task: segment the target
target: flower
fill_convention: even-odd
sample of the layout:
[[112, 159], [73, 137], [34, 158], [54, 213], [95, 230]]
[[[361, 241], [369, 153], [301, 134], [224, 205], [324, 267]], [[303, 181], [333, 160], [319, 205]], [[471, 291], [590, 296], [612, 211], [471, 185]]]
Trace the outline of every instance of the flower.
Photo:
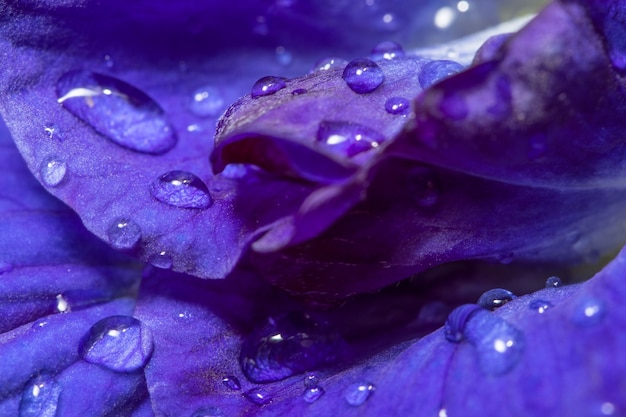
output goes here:
[[[383, 10], [373, 1], [360, 6], [329, 3], [247, 2], [237, 9], [225, 2], [142, 2], [135, 6], [114, 2], [22, 2], [4, 3], [0, 22], [2, 65], [0, 108], [15, 142], [1, 134], [0, 210], [5, 220], [0, 238], [1, 358], [0, 406], [4, 415], [328, 415], [617, 415], [624, 409], [623, 298], [624, 251], [587, 283], [565, 286], [550, 278], [549, 287], [519, 298], [503, 290], [488, 292], [471, 304], [486, 287], [505, 285], [499, 274], [522, 277], [505, 283], [529, 293], [557, 267], [524, 263], [591, 261], [624, 243], [622, 175], [621, 3], [554, 2], [516, 35], [494, 38], [480, 50], [472, 67], [440, 82], [440, 77], [462, 70], [457, 64], [406, 55], [393, 43], [381, 44], [372, 57], [301, 76], [321, 51], [319, 39], [334, 41], [333, 53], [350, 57], [385, 32], [401, 37], [419, 27], [397, 2]], [[214, 144], [211, 128], [223, 110]], [[292, 78], [260, 77], [277, 70]], [[471, 260], [496, 261], [506, 265], [480, 265]], [[347, 25], [325, 26], [351, 16]], [[251, 95], [236, 100], [251, 85]]]

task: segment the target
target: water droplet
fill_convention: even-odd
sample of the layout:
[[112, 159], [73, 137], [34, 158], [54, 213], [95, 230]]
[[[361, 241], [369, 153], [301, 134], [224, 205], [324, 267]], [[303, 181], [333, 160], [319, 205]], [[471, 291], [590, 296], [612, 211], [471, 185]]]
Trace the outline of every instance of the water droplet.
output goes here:
[[385, 103], [385, 109], [388, 113], [396, 115], [401, 114], [407, 114], [410, 109], [410, 101], [403, 97], [390, 97]]
[[62, 143], [65, 139], [65, 138], [61, 133], [61, 131], [58, 126], [52, 123], [49, 123], [44, 126], [44, 131], [46, 135], [48, 138], [57, 140]]
[[56, 415], [58, 401], [61, 391], [61, 387], [53, 377], [48, 375], [41, 375], [34, 378], [27, 383], [22, 394], [19, 406], [18, 417], [55, 417]]
[[173, 265], [173, 261], [171, 256], [165, 251], [163, 251], [154, 254], [149, 257], [148, 262], [152, 265], [157, 268], [164, 269], [171, 269]]
[[383, 59], [387, 60], [391, 60], [395, 58], [405, 56], [405, 53], [401, 45], [395, 42], [391, 41], [383, 41], [373, 48], [371, 52], [371, 58], [374, 60], [379, 60]]
[[333, 150], [349, 157], [352, 157], [358, 154], [378, 147], [381, 143], [385, 141], [385, 137], [375, 130], [363, 125], [355, 123], [339, 121], [322, 121], [319, 126], [316, 137], [318, 142], [323, 143], [328, 146]]
[[236, 376], [232, 375], [228, 375], [222, 378], [222, 382], [228, 389], [233, 390], [239, 390], [241, 389], [241, 385], [239, 380]]
[[306, 94], [308, 91], [306, 89], [300, 88], [292, 91], [291, 94], [295, 96], [300, 95]]
[[529, 305], [529, 309], [534, 310], [541, 314], [542, 314], [547, 310], [553, 306], [551, 302], [539, 299], [535, 299], [531, 301], [530, 301], [528, 307]]
[[455, 308], [449, 315], [444, 326], [444, 333], [445, 337], [449, 342], [458, 343], [462, 341], [466, 338], [465, 331], [466, 326], [471, 317], [477, 313], [484, 310], [481, 306], [474, 304], [466, 304]]
[[260, 79], [254, 84], [252, 88], [251, 93], [252, 98], [256, 98], [264, 96], [272, 95], [286, 87], [286, 83], [284, 78], [280, 77], [272, 76], [267, 76]]
[[153, 197], [164, 203], [175, 207], [195, 209], [206, 209], [213, 203], [207, 187], [197, 176], [188, 172], [175, 170], [168, 172], [157, 179], [151, 186], [150, 191]]
[[407, 183], [407, 192], [416, 203], [422, 207], [432, 207], [438, 202], [441, 194], [441, 187], [436, 174], [431, 168], [424, 166], [418, 166], [413, 168], [408, 172], [406, 177]]
[[359, 94], [369, 93], [377, 89], [384, 82], [384, 75], [382, 70], [374, 61], [367, 59], [355, 59], [348, 64], [344, 69], [342, 77], [350, 89]]
[[259, 383], [278, 381], [293, 375], [318, 368], [338, 361], [344, 353], [345, 343], [338, 334], [334, 332], [325, 324], [317, 321], [307, 314], [300, 312], [293, 312], [281, 316], [269, 318], [265, 324], [257, 328], [243, 342], [239, 360], [244, 373], [249, 380]]
[[54, 187], [59, 185], [65, 177], [67, 170], [67, 164], [63, 161], [59, 159], [55, 158], [47, 158], [42, 164], [40, 170], [40, 175], [42, 180], [44, 184], [50, 187]]
[[356, 383], [349, 386], [345, 392], [345, 398], [348, 403], [353, 406], [359, 406], [366, 402], [372, 393], [376, 389], [374, 385], [370, 383]]
[[550, 276], [546, 281], [546, 288], [557, 288], [562, 286], [562, 282], [560, 278], [556, 276]]
[[494, 310], [512, 300], [517, 297], [511, 292], [505, 289], [499, 288], [495, 288], [497, 289], [492, 289], [485, 292], [478, 298], [477, 304], [486, 309], [490, 310]]
[[275, 50], [276, 55], [276, 59], [279, 64], [284, 66], [288, 66], [292, 61], [293, 59], [293, 55], [283, 46], [278, 46]]
[[307, 374], [304, 379], [304, 383], [305, 387], [310, 388], [311, 388], [319, 386], [319, 378], [314, 374]]
[[191, 110], [196, 116], [203, 117], [217, 116], [223, 111], [225, 103], [222, 95], [216, 87], [210, 86], [204, 86], [194, 91], [190, 107]]
[[204, 406], [194, 411], [191, 417], [225, 417], [225, 415], [222, 410], [215, 406]]
[[592, 326], [598, 324], [603, 318], [606, 312], [605, 303], [596, 297], [588, 296], [581, 299], [577, 300], [572, 317], [574, 323], [582, 327]]
[[312, 72], [325, 71], [337, 69], [343, 69], [348, 65], [348, 61], [341, 58], [331, 57], [329, 58], [325, 58], [318, 61], [314, 66]]
[[14, 268], [12, 264], [4, 261], [0, 261], [0, 275], [11, 272]]
[[306, 388], [303, 394], [303, 399], [308, 403], [312, 403], [318, 400], [325, 392], [325, 391], [322, 387], [316, 386], [317, 387], [312, 387]]
[[447, 60], [438, 60], [436, 61], [432, 61], [424, 65], [421, 69], [418, 79], [422, 88], [425, 89], [447, 77], [455, 74], [465, 69], [462, 65], [456, 62]]
[[244, 396], [249, 400], [255, 404], [260, 405], [265, 405], [271, 403], [271, 398], [269, 394], [265, 392], [262, 388], [254, 388], [249, 390], [244, 393]]
[[57, 312], [62, 313], [67, 313], [71, 311], [71, 309], [68, 301], [64, 295], [59, 293], [56, 297], [55, 304], [55, 308]]
[[121, 146], [139, 152], [151, 154], [163, 154], [176, 146], [177, 138], [171, 125], [161, 107], [145, 93], [127, 83], [115, 78], [100, 74], [83, 71], [71, 71], [62, 76], [57, 84], [58, 102], [73, 114], [88, 124], [96, 131]]
[[138, 320], [129, 316], [111, 316], [101, 320], [92, 326], [85, 340], [81, 343], [80, 354], [85, 361], [96, 364], [117, 372], [132, 372], [144, 367], [149, 360], [153, 350], [153, 339], [150, 330]]
[[108, 230], [108, 236], [110, 244], [114, 249], [121, 250], [130, 250], [136, 247], [141, 238], [142, 232], [139, 226], [131, 220], [127, 219], [119, 219], [114, 222]]

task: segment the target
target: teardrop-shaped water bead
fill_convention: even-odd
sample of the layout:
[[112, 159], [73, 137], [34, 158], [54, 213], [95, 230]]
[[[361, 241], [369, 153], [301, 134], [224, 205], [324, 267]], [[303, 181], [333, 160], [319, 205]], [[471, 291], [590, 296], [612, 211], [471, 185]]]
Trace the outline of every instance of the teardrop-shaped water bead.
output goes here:
[[92, 326], [87, 336], [81, 344], [80, 351], [81, 356], [85, 361], [102, 366], [108, 369], [119, 372], [132, 372], [145, 367], [149, 360], [153, 350], [153, 340], [151, 331], [138, 320], [129, 316], [111, 316], [101, 320]]
[[325, 391], [322, 387], [316, 386], [317, 387], [312, 387], [306, 388], [303, 394], [303, 399], [308, 403], [312, 403], [316, 401], [323, 395], [324, 395]]
[[152, 255], [148, 258], [148, 262], [153, 266], [157, 268], [164, 269], [171, 269], [173, 265], [173, 260], [171, 256], [165, 251], [161, 251]]
[[212, 199], [205, 183], [192, 173], [176, 170], [164, 174], [151, 184], [150, 191], [152, 196], [156, 199], [166, 204], [176, 207], [194, 209], [207, 209], [212, 203]]
[[261, 388], [254, 388], [247, 391], [243, 394], [248, 400], [259, 406], [269, 404], [272, 400], [271, 396]]
[[318, 368], [338, 361], [345, 353], [345, 343], [342, 338], [325, 324], [317, 321], [307, 314], [300, 312], [293, 312], [281, 316], [269, 318], [265, 324], [257, 328], [243, 341], [239, 361], [242, 369], [247, 378], [251, 381], [259, 383], [278, 381], [293, 375]]
[[109, 242], [114, 249], [121, 250], [131, 250], [135, 248], [141, 239], [142, 233], [141, 228], [136, 223], [131, 220], [122, 218], [114, 221], [108, 230], [108, 234]]
[[322, 121], [319, 125], [316, 137], [317, 141], [323, 143], [335, 152], [337, 152], [345, 156], [352, 157], [363, 152], [379, 147], [385, 141], [385, 137], [380, 133], [373, 129], [363, 125], [355, 123], [339, 121]]
[[546, 288], [557, 288], [562, 286], [562, 282], [560, 278], [556, 276], [552, 276], [546, 279]]
[[475, 313], [485, 310], [481, 306], [474, 304], [466, 304], [455, 308], [448, 316], [444, 328], [444, 335], [449, 342], [458, 343], [466, 338], [465, 329], [467, 323]]
[[385, 78], [382, 69], [372, 60], [364, 58], [352, 60], [345, 68], [343, 72], [342, 77], [350, 89], [359, 94], [364, 94], [369, 93], [377, 89], [383, 83]]
[[272, 76], [267, 76], [258, 80], [253, 86], [251, 90], [251, 94], [252, 98], [256, 98], [264, 96], [272, 95], [286, 87], [286, 83], [284, 78], [280, 77]]
[[352, 406], [360, 406], [366, 402], [375, 388], [374, 384], [368, 383], [357, 383], [349, 385], [345, 392], [345, 398], [348, 403]]
[[463, 70], [464, 68], [462, 65], [456, 62], [447, 60], [438, 60], [436, 61], [431, 61], [423, 66], [418, 76], [418, 80], [422, 88], [425, 89], [442, 80]]
[[55, 187], [59, 185], [64, 179], [66, 175], [67, 171], [67, 164], [63, 160], [53, 157], [45, 160], [42, 164], [40, 170], [40, 174], [42, 182], [46, 185], [50, 187]]
[[341, 58], [330, 57], [332, 58], [325, 58], [320, 60], [315, 64], [312, 72], [323, 71], [327, 71], [337, 69], [341, 69], [345, 68], [348, 63], [348, 61]]
[[385, 101], [385, 109], [387, 113], [397, 115], [407, 114], [410, 110], [410, 101], [403, 97], [391, 97]]
[[511, 292], [505, 289], [499, 288], [495, 288], [497, 289], [492, 289], [485, 292], [478, 298], [477, 304], [486, 309], [490, 310], [494, 310], [499, 307], [516, 298], [516, 296]]
[[239, 380], [236, 376], [232, 375], [227, 375], [222, 378], [222, 382], [228, 389], [233, 390], [240, 390], [241, 388], [241, 384]]
[[225, 103], [224, 99], [220, 91], [216, 87], [210, 86], [205, 86], [193, 91], [192, 100], [190, 106], [191, 111], [197, 116], [204, 117], [216, 116], [222, 113], [224, 109]]
[[395, 58], [405, 56], [405, 52], [401, 45], [395, 42], [391, 41], [383, 41], [374, 47], [371, 52], [371, 58], [374, 60], [391, 60]]
[[572, 317], [572, 321], [577, 325], [581, 327], [585, 327], [597, 325], [604, 317], [606, 313], [606, 309], [604, 301], [594, 296], [586, 296], [575, 301]]
[[120, 146], [139, 152], [151, 154], [162, 154], [173, 148], [177, 142], [177, 138], [173, 129], [162, 108], [149, 96], [134, 86], [115, 78], [101, 74], [84, 71], [70, 71], [60, 78], [57, 85], [58, 101], [65, 108], [92, 127], [97, 132], [105, 136]]
[[61, 387], [54, 377], [47, 375], [39, 375], [28, 382], [23, 391], [19, 406], [18, 417], [55, 417], [57, 412], [58, 401], [61, 391]]
[[530, 301], [528, 305], [529, 309], [532, 310], [536, 311], [541, 314], [542, 314], [547, 310], [553, 306], [551, 302], [539, 299], [535, 299], [531, 301]]

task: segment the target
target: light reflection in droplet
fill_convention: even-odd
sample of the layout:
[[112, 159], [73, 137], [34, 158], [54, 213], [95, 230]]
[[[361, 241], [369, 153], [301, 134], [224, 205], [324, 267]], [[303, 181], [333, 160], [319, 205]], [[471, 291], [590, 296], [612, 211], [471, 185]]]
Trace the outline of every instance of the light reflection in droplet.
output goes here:
[[449, 7], [441, 7], [436, 13], [434, 17], [434, 23], [437, 28], [444, 29], [448, 28], [452, 24], [455, 19], [455, 13], [453, 9]]

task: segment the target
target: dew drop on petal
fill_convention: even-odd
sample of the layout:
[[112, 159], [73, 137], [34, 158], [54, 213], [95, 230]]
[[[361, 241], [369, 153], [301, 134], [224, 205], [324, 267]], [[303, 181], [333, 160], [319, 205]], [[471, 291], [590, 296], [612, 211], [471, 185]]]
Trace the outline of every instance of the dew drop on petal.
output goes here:
[[307, 90], [303, 88], [299, 88], [292, 91], [291, 94], [295, 96], [306, 94], [308, 92]]
[[305, 387], [310, 388], [319, 386], [319, 378], [314, 374], [307, 374], [304, 379], [304, 383]]
[[270, 395], [261, 388], [254, 388], [245, 392], [244, 395], [247, 399], [257, 405], [264, 405], [269, 404], [272, 400]]
[[81, 356], [85, 361], [102, 366], [108, 369], [119, 372], [132, 372], [142, 368], [148, 363], [153, 350], [153, 340], [151, 331], [137, 319], [129, 316], [111, 316], [101, 320], [92, 326], [88, 334], [81, 344], [80, 351]]
[[207, 209], [212, 203], [212, 199], [205, 183], [192, 173], [176, 170], [164, 174], [151, 184], [150, 191], [152, 196], [159, 201], [172, 206], [181, 208], [198, 209]]
[[385, 101], [385, 109], [387, 113], [396, 115], [405, 114], [409, 113], [410, 107], [410, 101], [403, 97], [391, 97]]
[[308, 403], [312, 403], [316, 401], [323, 395], [324, 395], [325, 391], [322, 387], [317, 386], [315, 387], [309, 387], [304, 390], [303, 397], [304, 401]]
[[204, 406], [194, 411], [191, 417], [226, 417], [226, 416], [223, 411], [219, 408], [215, 406]]
[[449, 342], [458, 343], [466, 338], [465, 331], [466, 324], [475, 313], [485, 310], [481, 306], [474, 304], [466, 304], [455, 308], [448, 316], [444, 328], [444, 335]]
[[222, 113], [224, 109], [225, 103], [223, 96], [217, 88], [212, 86], [204, 86], [194, 91], [192, 97], [190, 108], [193, 114], [200, 117], [205, 117], [216, 116]]
[[348, 61], [341, 58], [331, 57], [329, 58], [325, 58], [318, 61], [314, 66], [312, 72], [325, 71], [337, 69], [343, 69], [348, 65]]
[[325, 323], [317, 321], [307, 314], [300, 312], [293, 312], [281, 316], [271, 317], [254, 331], [243, 341], [239, 359], [242, 370], [249, 380], [258, 383], [278, 381], [293, 375], [316, 369], [337, 362], [344, 354], [346, 345], [342, 338]]
[[376, 389], [374, 385], [370, 383], [356, 383], [350, 385], [345, 392], [345, 398], [348, 404], [352, 406], [360, 406], [366, 402], [372, 393]]
[[346, 156], [351, 157], [366, 151], [377, 148], [385, 141], [385, 137], [380, 133], [373, 129], [363, 125], [355, 123], [339, 121], [321, 121], [316, 136], [317, 141], [326, 145], [334, 151]]
[[41, 166], [40, 171], [40, 175], [43, 183], [49, 187], [53, 187], [57, 186], [62, 182], [66, 175], [67, 171], [67, 165], [64, 161], [57, 158], [49, 158], [44, 160]]
[[536, 311], [541, 314], [542, 314], [554, 305], [551, 302], [539, 299], [534, 299], [529, 302], [528, 306], [530, 310], [532, 310]]
[[405, 52], [401, 45], [395, 42], [391, 41], [383, 41], [374, 47], [371, 52], [371, 58], [374, 60], [391, 60], [395, 58], [405, 56]]
[[442, 80], [463, 70], [464, 68], [462, 65], [454, 61], [444, 60], [438, 60], [436, 61], [431, 61], [423, 66], [418, 76], [418, 80], [422, 88], [425, 89]]
[[546, 279], [546, 288], [557, 288], [562, 286], [562, 282], [560, 278], [556, 276], [552, 276]]
[[490, 310], [494, 310], [499, 307], [516, 298], [516, 296], [511, 292], [505, 289], [499, 288], [495, 288], [497, 289], [492, 289], [485, 292], [478, 298], [477, 304], [486, 309]]
[[173, 261], [171, 256], [165, 251], [161, 251], [152, 255], [148, 258], [148, 262], [153, 266], [157, 268], [164, 269], [171, 269], [173, 265]]
[[117, 144], [124, 147], [138, 152], [152, 154], [162, 154], [173, 148], [177, 142], [177, 138], [173, 129], [162, 108], [149, 96], [134, 86], [115, 78], [101, 74], [84, 71], [70, 71], [60, 78], [57, 85], [58, 101], [66, 109], [89, 125], [97, 132], [105, 136]]
[[121, 250], [132, 250], [140, 241], [142, 234], [141, 228], [134, 222], [128, 219], [118, 219], [112, 223], [108, 230], [108, 234], [109, 242], [114, 249]]
[[21, 417], [55, 417], [56, 415], [59, 396], [62, 390], [60, 385], [53, 376], [46, 375], [40, 375], [30, 380], [25, 386], [20, 402], [18, 416]]
[[350, 89], [359, 94], [369, 93], [377, 89], [383, 82], [385, 77], [381, 68], [372, 60], [364, 58], [352, 60], [345, 68], [343, 72], [342, 77]]
[[578, 300], [575, 304], [572, 319], [575, 324], [581, 327], [586, 327], [596, 325], [601, 321], [606, 313], [605, 303], [601, 300], [592, 296], [587, 296]]
[[64, 294], [58, 294], [55, 299], [55, 301], [54, 308], [56, 312], [61, 313], [67, 313], [71, 311], [71, 307], [68, 300], [67, 299]]
[[222, 382], [228, 389], [233, 390], [240, 390], [241, 388], [241, 384], [239, 380], [236, 376], [232, 375], [227, 375], [222, 378]]
[[272, 95], [286, 87], [286, 83], [284, 78], [280, 77], [272, 76], [267, 76], [258, 80], [253, 86], [251, 90], [251, 94], [252, 98], [256, 98], [264, 96]]

